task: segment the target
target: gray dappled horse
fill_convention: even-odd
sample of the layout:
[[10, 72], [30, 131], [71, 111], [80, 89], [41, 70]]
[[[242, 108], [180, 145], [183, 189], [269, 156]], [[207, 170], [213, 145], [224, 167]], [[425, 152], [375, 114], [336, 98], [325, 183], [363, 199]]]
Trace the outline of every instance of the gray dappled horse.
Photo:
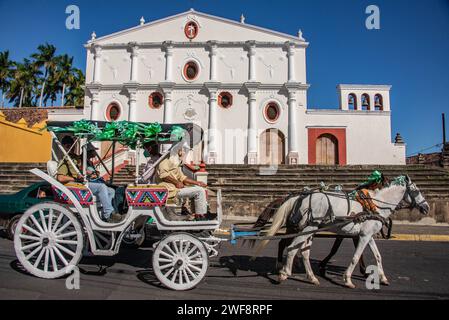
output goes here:
[[[347, 287], [354, 288], [351, 278], [353, 271], [368, 243], [376, 259], [381, 283], [385, 285], [389, 284], [384, 272], [381, 260], [381, 256], [373, 237], [377, 233], [381, 230], [383, 224], [381, 220], [388, 219], [393, 212], [406, 204], [410, 208], [416, 208], [423, 214], [427, 214], [430, 208], [420, 191], [408, 176], [399, 176], [383, 189], [369, 192], [374, 203], [378, 208], [378, 219], [350, 220], [346, 224], [337, 226], [328, 230], [340, 235], [351, 236], [357, 236], [359, 240], [352, 260], [344, 274], [344, 282]], [[293, 210], [299, 210], [300, 218], [296, 228], [301, 233], [317, 231], [329, 217], [329, 211], [335, 216], [331, 220], [348, 219], [348, 213], [355, 214], [363, 212], [362, 205], [357, 201], [348, 199], [336, 193], [316, 192], [305, 197], [298, 196], [292, 197], [285, 201], [274, 214], [272, 224], [262, 235], [273, 236], [287, 223], [289, 217]], [[313, 234], [298, 235], [287, 248], [287, 257], [286, 262], [280, 271], [279, 280], [284, 282], [291, 274], [294, 257], [299, 251], [302, 256], [308, 279], [314, 284], [319, 285], [319, 281], [315, 276], [311, 267], [309, 259], [312, 242]], [[269, 241], [263, 239], [256, 248], [255, 256], [257, 256]], [[300, 203], [296, 202], [301, 198]]]

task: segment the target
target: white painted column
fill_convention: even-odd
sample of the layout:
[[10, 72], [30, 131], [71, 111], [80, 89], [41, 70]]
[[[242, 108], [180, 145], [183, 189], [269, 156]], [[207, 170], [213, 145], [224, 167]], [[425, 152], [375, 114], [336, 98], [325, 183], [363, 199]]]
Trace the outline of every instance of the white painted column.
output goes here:
[[130, 81], [133, 82], [138, 82], [138, 46], [135, 44], [131, 44], [131, 74]]
[[101, 47], [97, 46], [95, 46], [94, 49], [94, 65], [93, 82], [96, 83], [100, 82], [101, 80], [101, 60], [102, 52]]
[[299, 139], [298, 135], [299, 131], [298, 126], [298, 115], [297, 111], [298, 107], [297, 98], [297, 93], [299, 89], [299, 83], [286, 83], [285, 86], [288, 91], [288, 145], [287, 164], [299, 164], [299, 145], [298, 143]]
[[217, 159], [217, 149], [216, 145], [217, 131], [217, 102], [218, 96], [217, 89], [215, 88], [213, 89], [209, 89], [209, 114], [208, 137], [208, 155], [207, 160], [209, 164], [215, 164]]
[[295, 62], [295, 44], [288, 42], [287, 45], [288, 65], [288, 82], [294, 82], [296, 81]]
[[165, 50], [166, 52], [165, 56], [166, 60], [165, 79], [167, 81], [172, 81], [173, 77], [173, 44], [170, 42], [166, 42], [165, 45]]
[[99, 94], [100, 93], [96, 92], [92, 94], [91, 107], [90, 121], [91, 120], [98, 120], [96, 121], [103, 120], [104, 119], [99, 119]]
[[296, 92], [289, 92], [289, 98], [288, 102], [289, 108], [289, 120], [288, 133], [289, 137], [288, 142], [289, 154], [296, 153], [298, 153], [299, 150], [298, 145], [298, 140], [297, 133], [298, 135], [297, 116], [297, 107]]
[[249, 102], [248, 127], [247, 148], [248, 164], [257, 164], [257, 125], [256, 116], [257, 112], [256, 99], [256, 91], [249, 91]]
[[136, 122], [137, 122], [137, 92], [135, 91], [130, 91], [129, 96], [129, 113], [128, 117], [129, 121]]
[[248, 41], [247, 43], [249, 59], [249, 81], [251, 82], [255, 82], [256, 80], [256, 46], [255, 41]]
[[217, 59], [218, 47], [216, 43], [217, 42], [211, 42], [209, 43], [210, 49], [210, 81], [216, 81], [217, 79]]
[[170, 90], [164, 90], [164, 123], [172, 123], [173, 119], [172, 118], [172, 91]]
[[370, 101], [369, 102], [369, 109], [370, 111], [374, 111], [375, 109], [375, 94], [369, 94]]

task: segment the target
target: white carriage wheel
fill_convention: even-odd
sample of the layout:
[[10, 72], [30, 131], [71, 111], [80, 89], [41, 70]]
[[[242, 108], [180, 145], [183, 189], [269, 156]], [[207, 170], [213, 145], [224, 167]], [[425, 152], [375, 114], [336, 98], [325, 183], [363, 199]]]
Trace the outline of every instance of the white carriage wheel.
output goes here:
[[76, 266], [81, 258], [83, 246], [83, 236], [81, 224], [76, 216], [68, 209], [58, 204], [47, 202], [35, 205], [28, 209], [22, 216], [17, 225], [14, 237], [14, 243], [16, 255], [23, 267], [31, 274], [41, 278], [51, 279], [58, 278], [71, 273], [72, 268]]
[[177, 233], [169, 235], [160, 241], [154, 251], [152, 261], [154, 273], [160, 282], [168, 288], [179, 291], [188, 290], [195, 287], [205, 277], [208, 267], [208, 252], [202, 241], [187, 233]]

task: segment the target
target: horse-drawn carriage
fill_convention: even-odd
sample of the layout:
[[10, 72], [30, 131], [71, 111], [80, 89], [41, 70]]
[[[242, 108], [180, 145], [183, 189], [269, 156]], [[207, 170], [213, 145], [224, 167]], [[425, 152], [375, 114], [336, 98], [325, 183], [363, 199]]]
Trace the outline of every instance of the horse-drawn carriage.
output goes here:
[[[14, 240], [15, 251], [19, 261], [28, 272], [38, 277], [50, 279], [61, 277], [72, 272], [85, 253], [100, 256], [112, 256], [118, 253], [123, 240], [139, 233], [133, 229], [136, 221], [143, 219], [144, 223], [150, 218], [163, 238], [155, 244], [152, 261], [153, 270], [159, 281], [169, 288], [176, 290], [187, 290], [197, 285], [205, 275], [208, 268], [209, 257], [217, 254], [215, 248], [218, 240], [212, 236], [212, 231], [218, 229], [222, 221], [221, 190], [217, 191], [217, 212], [211, 219], [198, 221], [173, 221], [166, 212], [180, 210], [179, 204], [168, 203], [168, 190], [157, 185], [138, 184], [140, 149], [145, 142], [156, 141], [168, 147], [154, 167], [170, 155], [170, 150], [179, 144], [188, 143], [192, 147], [202, 141], [202, 129], [193, 124], [167, 125], [128, 122], [114, 123], [80, 121], [72, 123], [49, 122], [47, 126], [53, 137], [53, 157], [58, 159], [56, 149], [73, 166], [84, 179], [76, 183], [61, 184], [55, 177], [55, 168], [48, 167], [47, 174], [38, 168], [30, 171], [52, 185], [54, 200], [37, 204], [28, 209], [20, 219], [17, 225]], [[136, 183], [129, 185], [124, 189], [123, 220], [116, 223], [105, 222], [101, 218], [101, 205], [94, 195], [86, 178], [87, 147], [90, 142], [109, 141], [128, 146], [136, 150]], [[74, 134], [76, 138], [73, 149], [77, 143], [83, 151], [81, 170], [60, 143], [57, 134]]]
[[[170, 155], [170, 151], [187, 142], [192, 147], [202, 142], [202, 129], [193, 124], [165, 125], [126, 122], [110, 123], [81, 121], [73, 123], [47, 123], [56, 145], [65, 159], [77, 168], [69, 154], [61, 145], [56, 134], [75, 134], [83, 151], [82, 172], [77, 169], [84, 182], [62, 184], [55, 179], [53, 170], [49, 167], [46, 173], [36, 168], [30, 171], [52, 185], [54, 201], [36, 204], [27, 210], [18, 222], [14, 238], [15, 251], [20, 262], [27, 271], [36, 276], [49, 279], [61, 277], [71, 272], [85, 254], [108, 256], [118, 254], [122, 241], [130, 241], [140, 234], [136, 222], [150, 217], [163, 237], [154, 244], [152, 264], [155, 275], [162, 284], [174, 290], [187, 290], [196, 286], [207, 273], [209, 257], [218, 255], [216, 247], [220, 242], [228, 239], [213, 237], [213, 231], [219, 229], [222, 219], [221, 190], [217, 191], [217, 209], [213, 219], [193, 221], [180, 221], [171, 219], [169, 213], [181, 209], [178, 205], [168, 203], [168, 190], [158, 185], [138, 184], [140, 147], [146, 142], [155, 141], [170, 146], [153, 166], [157, 165]], [[241, 239], [252, 240], [262, 240], [260, 250], [268, 240], [281, 239], [279, 258], [287, 247], [287, 260], [280, 272], [280, 281], [290, 276], [294, 256], [300, 251], [308, 276], [313, 283], [319, 284], [312, 271], [309, 260], [311, 241], [317, 232], [327, 230], [359, 239], [354, 257], [344, 276], [346, 286], [352, 287], [351, 274], [363, 251], [368, 243], [376, 258], [382, 283], [389, 284], [382, 269], [381, 258], [373, 237], [383, 226], [382, 220], [386, 219], [400, 207], [413, 207], [425, 214], [429, 212], [429, 206], [417, 187], [408, 176], [399, 176], [384, 189], [373, 192], [373, 200], [379, 210], [377, 215], [366, 216], [361, 204], [342, 192], [326, 192], [321, 190], [303, 193], [279, 201], [278, 206], [259, 218], [259, 227], [265, 227], [265, 232], [260, 228], [242, 229], [231, 227], [231, 242]], [[125, 187], [122, 208], [125, 217], [122, 221], [113, 223], [103, 221], [100, 216], [102, 208], [90, 189], [86, 171], [87, 163], [87, 148], [90, 142], [111, 141], [113, 147], [117, 142], [136, 150], [136, 179], [134, 184]], [[278, 231], [287, 224], [287, 235], [279, 235]], [[54, 158], [58, 158], [57, 153], [53, 151]], [[267, 223], [271, 220], [271, 224], [267, 229]]]

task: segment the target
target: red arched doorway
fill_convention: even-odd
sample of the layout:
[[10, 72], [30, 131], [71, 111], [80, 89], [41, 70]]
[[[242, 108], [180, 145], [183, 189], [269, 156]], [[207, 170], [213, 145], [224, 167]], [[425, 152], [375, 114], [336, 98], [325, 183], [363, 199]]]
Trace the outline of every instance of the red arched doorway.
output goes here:
[[325, 133], [319, 136], [316, 142], [316, 164], [321, 165], [335, 165], [339, 164], [338, 141], [336, 137], [330, 134]]

